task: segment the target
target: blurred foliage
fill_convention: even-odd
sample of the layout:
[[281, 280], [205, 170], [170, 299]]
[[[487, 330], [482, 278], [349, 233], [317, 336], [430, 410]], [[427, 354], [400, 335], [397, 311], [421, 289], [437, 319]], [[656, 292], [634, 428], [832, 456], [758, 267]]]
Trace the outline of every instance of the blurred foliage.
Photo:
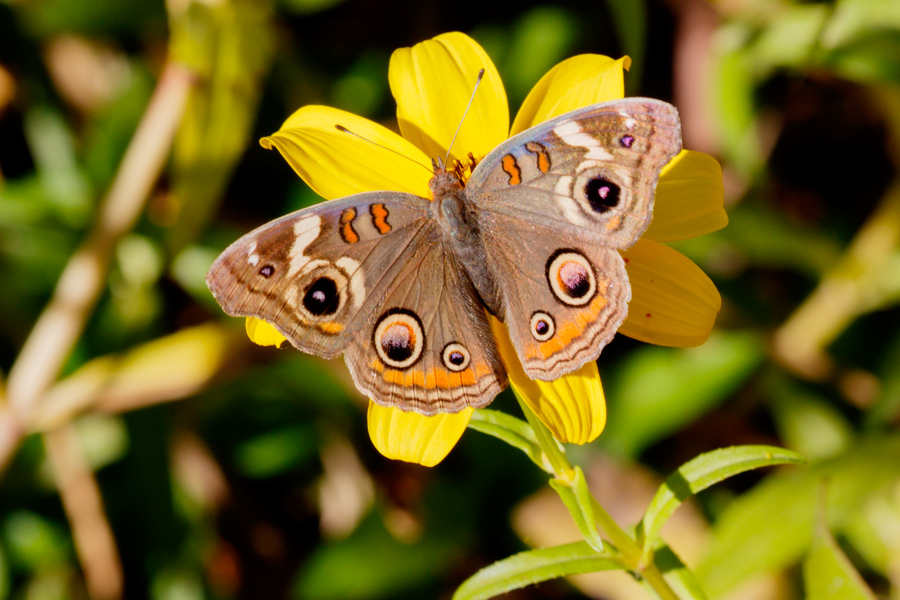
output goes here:
[[[729, 228], [674, 245], [710, 273], [724, 297], [717, 332], [699, 349], [666, 349], [617, 338], [599, 360], [609, 403], [609, 425], [596, 444], [569, 450], [584, 469], [579, 484], [618, 500], [603, 503], [623, 525], [635, 525], [663, 477], [701, 453], [736, 444], [780, 445], [805, 455], [810, 466], [745, 475], [705, 492], [676, 512], [655, 560], [676, 576], [691, 565], [697, 578], [678, 577], [685, 589], [703, 588], [708, 598], [900, 598], [900, 163], [900, 2], [881, 0], [788, 1], [614, 0], [590, 4], [571, 2], [481, 5], [476, 12], [446, 3], [342, 0], [79, 0], [5, 0], [0, 8], [0, 389], [70, 256], [84, 240], [168, 60], [178, 61], [191, 71], [190, 92], [168, 163], [136, 227], [116, 245], [98, 304], [0, 481], [0, 599], [151, 598], [155, 600], [214, 598], [383, 599], [446, 598], [478, 569], [510, 556], [512, 568], [538, 563], [554, 575], [606, 567], [582, 564], [575, 523], [534, 522], [525, 540], [514, 534], [509, 515], [529, 515], [547, 481], [528, 459], [494, 438], [516, 406], [509, 393], [500, 396], [443, 464], [431, 470], [383, 460], [367, 441], [363, 402], [342, 365], [284, 350], [252, 348], [240, 323], [223, 316], [203, 284], [205, 271], [224, 246], [259, 224], [318, 200], [281, 160], [255, 143], [305, 103], [330, 104], [395, 126], [386, 70], [391, 51], [453, 29], [470, 33], [494, 58], [506, 84], [513, 113], [540, 75], [565, 57], [584, 52], [633, 57], [626, 92], [675, 101], [682, 113], [686, 147], [715, 155], [724, 166]], [[516, 591], [513, 598], [643, 598], [644, 588], [600, 573], [593, 579], [552, 580]], [[73, 469], [97, 485], [101, 524], [83, 522], [84, 488], [69, 488], [52, 433], [71, 429]], [[93, 572], [101, 543], [88, 535], [108, 527], [117, 561], [102, 563], [124, 575], [124, 589], [106, 593]], [[564, 549], [519, 555], [530, 547], [568, 544]], [[534, 441], [507, 431], [527, 451]]]

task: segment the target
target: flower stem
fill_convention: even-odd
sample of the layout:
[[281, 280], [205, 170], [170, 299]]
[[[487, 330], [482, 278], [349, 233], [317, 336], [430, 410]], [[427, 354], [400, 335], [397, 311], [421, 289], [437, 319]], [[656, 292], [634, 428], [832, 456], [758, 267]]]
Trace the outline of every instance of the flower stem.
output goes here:
[[534, 431], [536, 438], [543, 451], [543, 453], [552, 470], [552, 474], [557, 477], [567, 478], [572, 469], [572, 466], [564, 452], [549, 430], [543, 423], [519, 396], [517, 392], [515, 395], [526, 418]]
[[[662, 600], [679, 600], [679, 598], [666, 581], [662, 573], [652, 560], [645, 564], [642, 560], [642, 551], [640, 545], [620, 527], [604, 508], [592, 497], [592, 509], [597, 523], [620, 553], [623, 565], [646, 582]], [[570, 479], [573, 468], [566, 455], [549, 430], [520, 397], [516, 394], [517, 399], [526, 418], [533, 429], [537, 440], [541, 447], [554, 476], [558, 479]]]

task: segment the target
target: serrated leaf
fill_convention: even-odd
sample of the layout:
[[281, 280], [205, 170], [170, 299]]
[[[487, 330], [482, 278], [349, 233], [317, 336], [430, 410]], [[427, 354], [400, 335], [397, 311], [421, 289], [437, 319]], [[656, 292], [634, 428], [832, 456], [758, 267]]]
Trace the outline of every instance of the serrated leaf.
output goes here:
[[597, 552], [584, 542], [575, 543], [523, 552], [497, 562], [481, 570], [463, 583], [453, 596], [453, 600], [482, 600], [532, 584], [551, 579], [573, 575], [606, 570], [623, 569], [622, 565], [618, 563], [614, 555]]
[[467, 426], [472, 429], [497, 438], [522, 451], [537, 465], [546, 471], [551, 472], [550, 466], [543, 462], [543, 454], [532, 429], [528, 423], [505, 413], [489, 409], [481, 409], [474, 412]]
[[599, 552], [603, 550], [603, 542], [598, 532], [593, 510], [593, 499], [588, 488], [585, 476], [580, 467], [576, 466], [573, 470], [573, 476], [569, 479], [563, 479], [555, 478], [550, 480], [551, 487], [557, 492], [571, 514], [580, 532], [590, 546]]
[[727, 478], [752, 469], [778, 464], [805, 462], [802, 456], [792, 451], [770, 446], [737, 446], [717, 450], [700, 455], [682, 466], [666, 479], [655, 495], [638, 527], [638, 538], [642, 541], [645, 554], [651, 549], [662, 527], [677, 507], [689, 497]]

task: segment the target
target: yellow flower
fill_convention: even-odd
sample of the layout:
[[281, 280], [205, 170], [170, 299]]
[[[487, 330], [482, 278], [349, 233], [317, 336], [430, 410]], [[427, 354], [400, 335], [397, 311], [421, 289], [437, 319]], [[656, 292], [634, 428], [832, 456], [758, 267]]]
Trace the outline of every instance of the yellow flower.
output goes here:
[[[429, 172], [414, 163], [429, 165], [432, 157], [444, 157], [481, 68], [486, 72], [451, 151], [451, 160], [464, 160], [471, 152], [478, 161], [506, 138], [556, 116], [587, 105], [623, 97], [623, 72], [631, 61], [594, 55], [578, 55], [557, 65], [539, 81], [524, 102], [510, 130], [506, 94], [495, 66], [477, 42], [462, 33], [448, 33], [414, 46], [393, 52], [389, 69], [390, 87], [398, 105], [397, 116], [402, 137], [371, 121], [331, 108], [310, 105], [295, 112], [275, 134], [260, 141], [265, 148], [276, 147], [299, 175], [321, 196], [330, 199], [372, 190], [402, 191], [429, 197]], [[693, 262], [660, 242], [682, 239], [718, 230], [728, 222], [722, 206], [722, 179], [718, 162], [703, 153], [684, 151], [665, 167], [657, 188], [653, 223], [638, 243], [623, 253], [633, 292], [627, 317], [618, 331], [636, 339], [661, 345], [687, 347], [701, 344], [708, 338], [721, 302], [715, 286]], [[533, 381], [525, 375], [503, 325], [493, 320], [494, 331], [514, 391], [561, 441], [582, 444], [597, 438], [606, 422], [605, 402], [596, 365], [592, 360], [577, 371], [553, 382]], [[442, 460], [462, 435], [473, 410], [427, 417], [369, 403], [368, 419], [370, 436], [380, 452], [389, 457], [430, 466]], [[247, 330], [257, 343], [278, 344], [284, 339], [268, 325], [255, 321]], [[336, 123], [375, 144], [336, 130]]]

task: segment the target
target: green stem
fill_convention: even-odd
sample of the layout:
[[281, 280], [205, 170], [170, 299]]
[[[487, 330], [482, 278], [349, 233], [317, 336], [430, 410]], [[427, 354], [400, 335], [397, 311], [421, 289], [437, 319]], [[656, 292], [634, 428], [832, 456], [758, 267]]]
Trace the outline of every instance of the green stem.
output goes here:
[[552, 470], [552, 474], [558, 477], [568, 477], [568, 473], [572, 470], [572, 466], [567, 457], [549, 430], [543, 423], [519, 396], [515, 395], [526, 418], [534, 431], [537, 440], [543, 451], [544, 455]]
[[[642, 550], [638, 543], [625, 532], [596, 500], [592, 498], [594, 518], [620, 553], [623, 564], [631, 571], [641, 576], [662, 600], [680, 600], [664, 578], [662, 573], [652, 561], [642, 564]], [[566, 455], [549, 430], [521, 398], [516, 395], [522, 410], [532, 428], [555, 477], [568, 480], [573, 468]]]

